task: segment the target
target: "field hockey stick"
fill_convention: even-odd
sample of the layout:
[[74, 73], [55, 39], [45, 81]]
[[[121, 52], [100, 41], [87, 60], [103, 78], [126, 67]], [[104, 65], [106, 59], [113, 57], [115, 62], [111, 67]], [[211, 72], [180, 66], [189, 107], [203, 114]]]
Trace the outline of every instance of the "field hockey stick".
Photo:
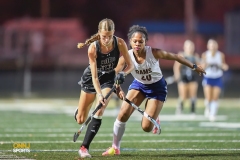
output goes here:
[[[78, 131], [79, 132], [74, 133], [73, 140], [73, 142], [76, 142], [77, 139], [83, 130], [89, 123], [92, 119], [92, 118], [99, 109], [101, 109], [102, 105], [102, 103], [100, 103], [95, 109], [92, 113], [80, 128]], [[112, 88], [109, 92], [104, 98], [104, 99], [108, 99], [111, 94], [116, 90], [116, 84], [114, 84]]]
[[139, 112], [150, 121], [157, 127], [159, 132], [157, 133], [160, 134], [161, 132], [161, 128], [159, 124], [157, 123], [155, 119], [154, 119], [150, 116], [144, 111], [139, 107], [132, 102], [126, 98], [124, 100]]

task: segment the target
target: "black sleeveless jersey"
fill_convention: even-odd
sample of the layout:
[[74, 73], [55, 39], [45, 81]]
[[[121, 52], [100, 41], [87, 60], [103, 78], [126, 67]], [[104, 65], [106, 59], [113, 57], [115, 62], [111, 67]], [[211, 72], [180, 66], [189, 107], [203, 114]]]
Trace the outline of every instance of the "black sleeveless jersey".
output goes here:
[[[114, 47], [113, 48], [109, 53], [105, 54], [102, 53], [101, 50], [99, 41], [96, 41], [96, 52], [97, 56], [96, 60], [97, 64], [98, 76], [100, 84], [100, 85], [106, 83], [104, 82], [110, 81], [114, 82], [115, 74], [114, 67], [115, 69], [117, 65], [119, 60], [120, 54], [120, 50], [119, 52], [117, 37], [115, 36], [113, 36], [113, 43]], [[90, 64], [84, 71], [83, 75], [81, 79], [81, 84], [92, 84], [92, 77], [91, 73]]]
[[[197, 80], [196, 79], [196, 72], [195, 72], [190, 68], [184, 65], [181, 65], [180, 70], [181, 77], [181, 81], [185, 82], [189, 82]], [[197, 60], [195, 56], [184, 56], [184, 58], [188, 60], [194, 64], [196, 64]]]

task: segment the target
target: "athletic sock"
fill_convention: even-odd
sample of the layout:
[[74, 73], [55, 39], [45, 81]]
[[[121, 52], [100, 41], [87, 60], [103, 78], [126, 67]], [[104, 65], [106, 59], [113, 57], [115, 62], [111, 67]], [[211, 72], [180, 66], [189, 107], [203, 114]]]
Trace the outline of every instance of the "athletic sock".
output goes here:
[[120, 145], [122, 137], [125, 131], [125, 129], [126, 123], [124, 122], [120, 122], [117, 118], [115, 122], [114, 121], [113, 134], [113, 142], [112, 146], [116, 148], [120, 149]]
[[205, 108], [204, 113], [205, 117], [208, 117], [209, 116], [210, 108], [210, 103], [206, 98], [204, 101]]
[[89, 147], [91, 143], [98, 131], [101, 125], [102, 121], [102, 119], [97, 119], [93, 117], [90, 123], [89, 124], [86, 132], [85, 135], [83, 142], [81, 146], [83, 146], [88, 149], [89, 149]]
[[184, 103], [182, 99], [181, 101], [180, 99], [179, 104], [181, 111], [183, 111], [184, 107]]
[[205, 108], [210, 109], [210, 103], [206, 98], [204, 101]]
[[191, 113], [195, 113], [196, 102], [196, 98], [191, 98]]
[[217, 114], [218, 106], [218, 101], [212, 101], [210, 104], [210, 116], [215, 116]]

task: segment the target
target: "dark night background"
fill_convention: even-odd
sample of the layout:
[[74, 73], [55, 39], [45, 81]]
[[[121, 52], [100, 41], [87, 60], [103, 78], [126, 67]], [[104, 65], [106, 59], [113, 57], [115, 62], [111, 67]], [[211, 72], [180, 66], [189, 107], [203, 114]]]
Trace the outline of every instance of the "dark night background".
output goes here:
[[[0, 0], [0, 96], [6, 97], [10, 97], [14, 95], [20, 96], [43, 95], [65, 96], [78, 95], [80, 88], [77, 83], [81, 76], [83, 69], [88, 65], [87, 48], [79, 50], [76, 46], [78, 42], [83, 42], [92, 35], [96, 33], [99, 21], [105, 18], [109, 18], [114, 21], [116, 28], [115, 34], [127, 41], [127, 32], [129, 27], [134, 24], [142, 25], [147, 27], [149, 34], [149, 40], [148, 44], [154, 47], [176, 53], [182, 50], [183, 42], [187, 39], [191, 39], [195, 44], [196, 51], [200, 56], [206, 49], [206, 44], [209, 38], [215, 38], [219, 45], [219, 50], [225, 53], [226, 60], [230, 67], [224, 79], [225, 87], [224, 96], [232, 97], [239, 97], [239, 92], [235, 86], [239, 86], [240, 56], [240, 0], [234, 0], [140, 0], [33, 0]], [[161, 68], [165, 77], [172, 75], [172, 69], [173, 61], [168, 61], [160, 60]], [[177, 96], [176, 87], [176, 83], [169, 87], [169, 96]], [[128, 78], [125, 89], [130, 82], [132, 77]], [[202, 96], [202, 89], [200, 86], [199, 95]], [[201, 86], [201, 78], [199, 78], [199, 85]]]

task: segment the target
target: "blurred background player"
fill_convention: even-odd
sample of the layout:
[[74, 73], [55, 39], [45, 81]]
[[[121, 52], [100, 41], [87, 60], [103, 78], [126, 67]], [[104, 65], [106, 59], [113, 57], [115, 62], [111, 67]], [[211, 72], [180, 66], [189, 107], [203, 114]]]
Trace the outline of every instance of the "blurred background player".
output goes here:
[[[129, 88], [126, 97], [128, 99], [134, 103], [139, 107], [146, 98], [145, 108], [145, 112], [159, 123], [158, 116], [162, 108], [167, 96], [167, 84], [164, 78], [161, 70], [159, 64], [159, 59], [175, 60], [185, 65], [194, 70], [200, 75], [206, 72], [199, 66], [185, 59], [181, 56], [148, 46], [146, 44], [148, 37], [147, 29], [145, 27], [134, 25], [129, 29], [128, 36], [129, 41], [132, 49], [128, 51], [132, 61], [134, 65], [134, 70], [130, 73], [133, 75], [134, 79]], [[115, 154], [118, 155], [120, 154], [120, 143], [125, 130], [125, 126], [127, 121], [134, 111], [135, 109], [127, 103], [128, 102], [123, 101], [120, 111], [116, 120], [114, 123], [113, 132], [113, 139], [112, 146], [115, 150]], [[157, 133], [157, 129], [147, 118], [143, 117], [141, 123], [142, 129], [146, 132], [150, 132]], [[119, 62], [123, 67], [125, 63], [123, 58], [120, 58]], [[105, 156], [109, 155], [108, 149], [101, 155]]]
[[[174, 73], [174, 77], [175, 79], [178, 83], [178, 91], [179, 97], [177, 106], [176, 110], [176, 114], [181, 114], [183, 110], [184, 106], [184, 102], [189, 98], [191, 103], [190, 113], [195, 115], [196, 101], [198, 87], [197, 76], [196, 72], [192, 71], [192, 69], [176, 61], [175, 61], [173, 69]], [[184, 58], [188, 60], [194, 64], [199, 64], [199, 58], [198, 54], [195, 53], [195, 46], [193, 42], [189, 40], [187, 40], [184, 42], [183, 51], [178, 53], [180, 54], [179, 55], [184, 57]]]
[[115, 26], [113, 21], [109, 19], [103, 19], [98, 26], [98, 33], [93, 36], [84, 43], [79, 43], [77, 48], [81, 48], [86, 45], [90, 45], [88, 49], [89, 65], [84, 71], [84, 72], [79, 83], [81, 86], [81, 90], [78, 109], [75, 113], [76, 120], [79, 124], [83, 124], [86, 120], [90, 109], [97, 95], [98, 99], [96, 105], [102, 103], [103, 105], [101, 109], [96, 112], [88, 126], [84, 139], [80, 147], [79, 152], [80, 157], [83, 158], [87, 157], [91, 158], [91, 156], [88, 152], [90, 144], [97, 133], [101, 125], [102, 121], [102, 116], [111, 96], [107, 99], [104, 98], [114, 85], [115, 74], [121, 71], [116, 69], [115, 69], [119, 61], [120, 53], [122, 54], [126, 63], [126, 67], [124, 70], [124, 75], [130, 73], [133, 67], [128, 51], [127, 46], [124, 40], [115, 36], [114, 37]]
[[208, 50], [203, 53], [202, 56], [202, 66], [204, 67], [206, 71], [206, 75], [204, 75], [204, 78], [202, 83], [204, 91], [205, 101], [205, 113], [204, 111], [205, 116], [210, 118], [208, 119], [211, 121], [215, 121], [218, 108], [218, 101], [223, 85], [222, 78], [223, 74], [223, 70], [224, 71], [228, 70], [228, 66], [225, 62], [225, 57], [223, 53], [218, 50], [218, 44], [215, 40], [211, 39], [207, 42], [207, 46]]
[[121, 107], [122, 102], [120, 98], [115, 94], [113, 94], [112, 99], [114, 101], [115, 111], [114, 109], [114, 114], [117, 116]]

